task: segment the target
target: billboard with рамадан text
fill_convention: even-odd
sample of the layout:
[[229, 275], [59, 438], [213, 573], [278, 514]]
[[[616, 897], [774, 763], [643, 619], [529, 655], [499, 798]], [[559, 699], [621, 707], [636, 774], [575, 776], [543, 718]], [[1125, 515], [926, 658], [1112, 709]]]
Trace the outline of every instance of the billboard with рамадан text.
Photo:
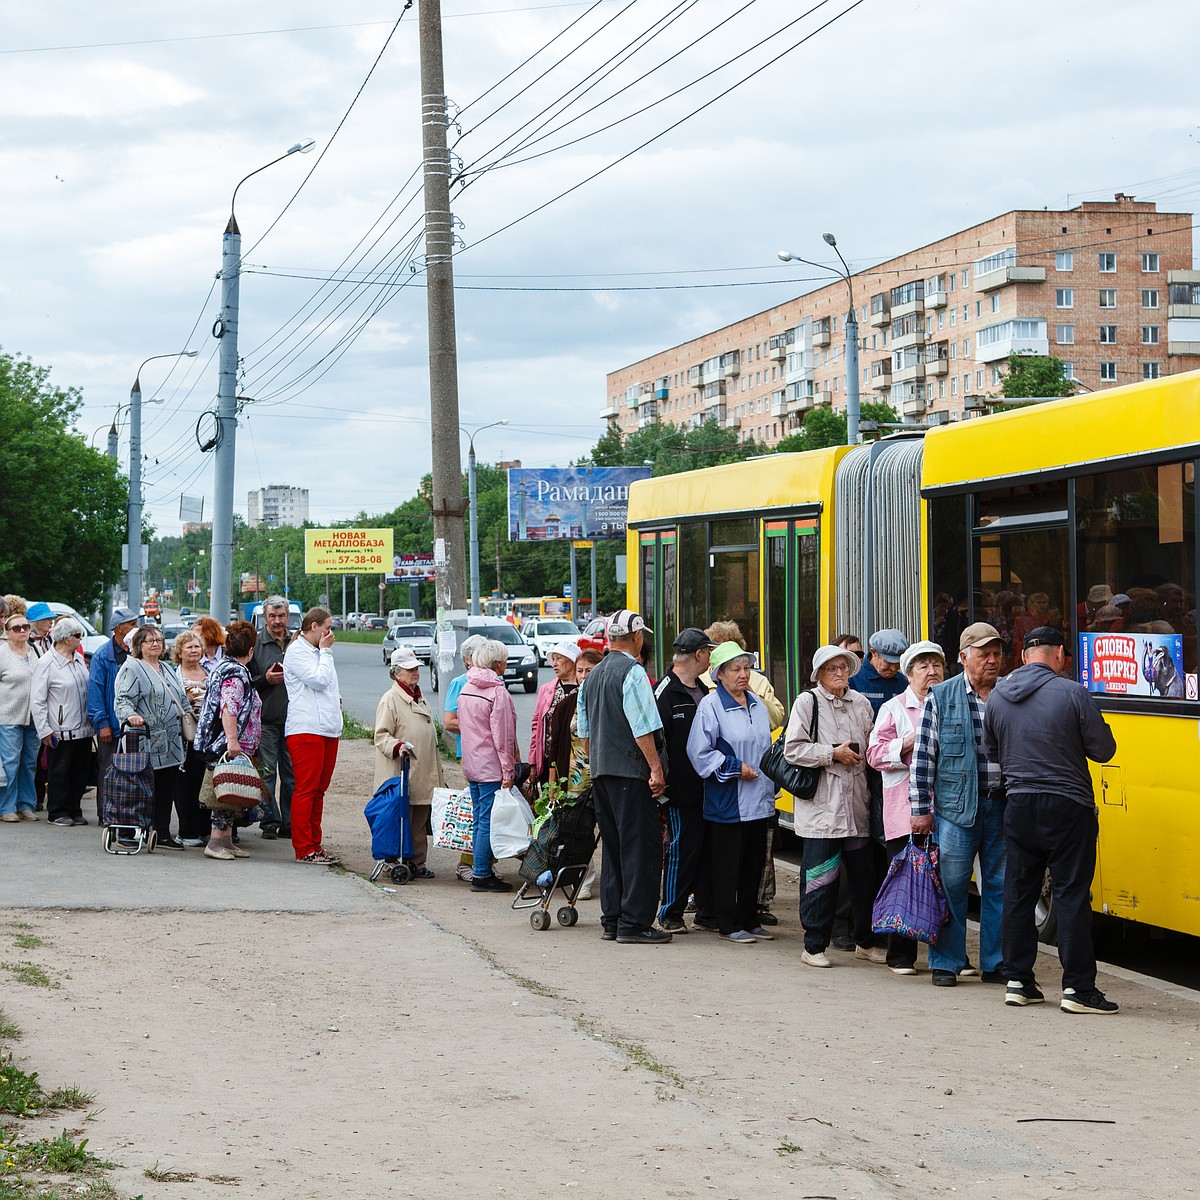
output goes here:
[[508, 473], [509, 541], [571, 540], [625, 536], [629, 490], [632, 483], [651, 477], [651, 467], [597, 467], [582, 466], [565, 468], [509, 468]]

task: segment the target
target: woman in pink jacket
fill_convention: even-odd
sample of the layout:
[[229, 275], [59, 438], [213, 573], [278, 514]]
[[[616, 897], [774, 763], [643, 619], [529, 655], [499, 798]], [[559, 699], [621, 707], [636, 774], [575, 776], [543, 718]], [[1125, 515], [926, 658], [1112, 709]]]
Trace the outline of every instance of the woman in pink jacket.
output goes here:
[[474, 651], [473, 665], [467, 672], [468, 681], [458, 698], [458, 721], [462, 746], [462, 767], [469, 785], [473, 809], [473, 872], [471, 890], [477, 892], [509, 892], [513, 886], [499, 878], [493, 873], [490, 837], [491, 811], [497, 789], [512, 787], [519, 750], [517, 742], [515, 708], [503, 680], [508, 654], [505, 644], [488, 639]]
[[[910, 684], [903, 693], [889, 700], [881, 707], [869, 740], [866, 756], [870, 765], [881, 772], [883, 779], [883, 818], [887, 852], [890, 859], [902, 850], [911, 835], [911, 811], [909, 799], [909, 775], [915, 735], [930, 688], [943, 680], [945, 669], [944, 650], [933, 641], [920, 641], [910, 646], [901, 656], [900, 669]], [[897, 975], [915, 975], [918, 942], [889, 933], [886, 963]]]

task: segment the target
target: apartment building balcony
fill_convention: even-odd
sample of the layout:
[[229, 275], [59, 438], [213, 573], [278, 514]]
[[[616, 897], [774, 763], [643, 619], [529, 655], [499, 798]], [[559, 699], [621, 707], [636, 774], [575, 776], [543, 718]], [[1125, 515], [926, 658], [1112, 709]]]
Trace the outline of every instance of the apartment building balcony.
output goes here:
[[881, 293], [872, 297], [870, 303], [869, 325], [878, 328], [890, 326], [891, 318], [889, 297]]
[[722, 355], [722, 370], [724, 375], [730, 377], [735, 377], [740, 375], [740, 351], [733, 351]]
[[1200, 318], [1200, 271], [1186, 270], [1168, 271], [1168, 318]]
[[942, 309], [946, 307], [948, 302], [948, 293], [944, 290], [927, 291], [924, 300], [924, 307], [926, 311], [933, 310]]
[[892, 349], [897, 351], [911, 347], [923, 345], [925, 340], [924, 326], [919, 323], [915, 323], [903, 332], [898, 333], [893, 329], [890, 345]]
[[948, 361], [947, 342], [932, 343], [926, 347], [925, 368], [926, 377], [944, 376], [948, 374]]
[[723, 404], [727, 393], [727, 386], [725, 380], [717, 380], [703, 385], [703, 403], [706, 408], [714, 404]]
[[788, 410], [786, 393], [783, 389], [772, 394], [770, 404], [770, 412], [773, 417], [783, 417], [787, 415]]
[[882, 359], [872, 362], [870, 370], [870, 387], [877, 391], [886, 391], [891, 387], [893, 380], [891, 359]]
[[890, 308], [893, 321], [902, 317], [924, 313], [924, 279], [902, 284], [890, 290]]
[[1046, 279], [1046, 268], [1038, 266], [1005, 265], [975, 276], [974, 283], [974, 291], [982, 293], [990, 292], [1009, 285], [1019, 283], [1044, 283]]
[[620, 414], [619, 408], [615, 404], [611, 404], [607, 407], [600, 411], [599, 415], [602, 420], [613, 420], [618, 418]]
[[975, 362], [984, 363], [1002, 360], [1014, 353], [1030, 353], [1042, 356], [1049, 355], [1049, 347], [1046, 320], [1041, 318], [1016, 318], [977, 330]]
[[823, 318], [813, 322], [812, 333], [812, 346], [817, 347], [828, 347], [831, 343], [831, 318]]
[[927, 408], [925, 396], [921, 395], [906, 398], [900, 402], [900, 411], [902, 416], [907, 417], [916, 417], [923, 416]]
[[769, 346], [768, 356], [772, 362], [782, 362], [786, 360], [788, 349], [786, 344], [773, 344]]
[[924, 380], [926, 372], [926, 366], [924, 362], [918, 362], [913, 364], [895, 368], [892, 375], [892, 379], [895, 384], [904, 384]]
[[1194, 317], [1177, 317], [1169, 319], [1167, 325], [1167, 346], [1169, 355], [1200, 355], [1200, 312]]
[[639, 428], [644, 428], [652, 425], [656, 423], [658, 419], [658, 408], [655, 403], [651, 402], [641, 406], [638, 411], [637, 422]]
[[728, 412], [723, 423], [725, 428], [735, 430], [740, 429], [742, 422], [742, 418], [734, 412]]

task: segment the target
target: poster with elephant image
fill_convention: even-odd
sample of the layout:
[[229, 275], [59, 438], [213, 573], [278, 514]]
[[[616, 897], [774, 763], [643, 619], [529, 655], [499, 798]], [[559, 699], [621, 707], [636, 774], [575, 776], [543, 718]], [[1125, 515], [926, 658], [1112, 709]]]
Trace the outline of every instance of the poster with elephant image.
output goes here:
[[1104, 632], [1079, 633], [1080, 651], [1080, 679], [1089, 692], [1097, 694], [1145, 697], [1178, 700], [1185, 699], [1186, 691], [1183, 657], [1183, 637], [1179, 634]]

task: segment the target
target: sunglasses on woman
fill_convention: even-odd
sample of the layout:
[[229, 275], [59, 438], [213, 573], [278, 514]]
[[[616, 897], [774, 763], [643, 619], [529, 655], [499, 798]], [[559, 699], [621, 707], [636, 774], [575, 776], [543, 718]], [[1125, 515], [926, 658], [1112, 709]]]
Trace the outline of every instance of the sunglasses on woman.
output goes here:
[[23, 624], [10, 625], [6, 626], [9, 632], [16, 632], [27, 631], [31, 629], [31, 625], [28, 623], [21, 623]]

